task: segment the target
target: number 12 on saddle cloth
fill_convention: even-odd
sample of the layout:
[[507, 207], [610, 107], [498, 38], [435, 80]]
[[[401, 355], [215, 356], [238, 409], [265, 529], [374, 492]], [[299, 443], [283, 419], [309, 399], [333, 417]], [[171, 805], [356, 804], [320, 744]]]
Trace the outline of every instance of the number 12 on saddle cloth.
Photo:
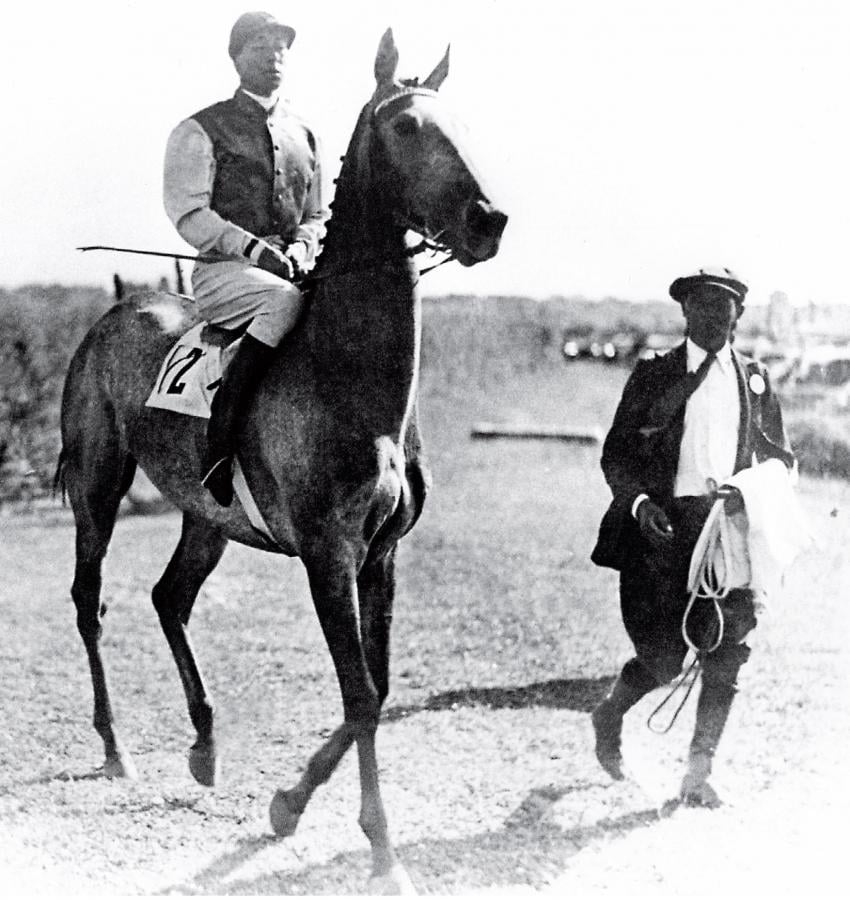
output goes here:
[[238, 339], [224, 348], [203, 340], [204, 323], [199, 323], [184, 334], [171, 349], [164, 359], [153, 388], [146, 402], [146, 406], [163, 409], [187, 415], [208, 419], [210, 415], [210, 405], [224, 370], [238, 347]]

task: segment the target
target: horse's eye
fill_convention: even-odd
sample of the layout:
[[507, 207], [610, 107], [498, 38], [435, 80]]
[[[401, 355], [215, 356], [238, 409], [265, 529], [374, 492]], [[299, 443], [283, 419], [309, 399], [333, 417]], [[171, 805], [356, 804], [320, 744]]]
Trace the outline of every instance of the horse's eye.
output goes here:
[[393, 122], [392, 126], [397, 135], [404, 137], [412, 137], [416, 135], [419, 129], [419, 121], [415, 116], [403, 114], [397, 117]]

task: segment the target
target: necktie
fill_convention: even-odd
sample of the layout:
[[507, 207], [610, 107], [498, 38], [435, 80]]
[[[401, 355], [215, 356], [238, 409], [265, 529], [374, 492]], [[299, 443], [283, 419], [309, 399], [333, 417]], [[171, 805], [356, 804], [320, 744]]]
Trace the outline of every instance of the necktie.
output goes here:
[[659, 398], [649, 408], [644, 426], [639, 428], [639, 432], [646, 437], [650, 436], [667, 428], [675, 416], [705, 379], [712, 364], [716, 358], [716, 353], [708, 352], [705, 358], [695, 372], [689, 373], [675, 383]]

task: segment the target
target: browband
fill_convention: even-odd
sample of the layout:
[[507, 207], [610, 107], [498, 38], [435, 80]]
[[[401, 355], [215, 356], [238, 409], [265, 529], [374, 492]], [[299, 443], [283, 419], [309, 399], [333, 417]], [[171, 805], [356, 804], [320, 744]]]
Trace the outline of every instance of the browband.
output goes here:
[[388, 106], [396, 101], [405, 97], [418, 95], [420, 96], [437, 97], [437, 91], [428, 88], [417, 86], [405, 86], [397, 93], [380, 101], [375, 107], [373, 111], [373, 117], [377, 117]]

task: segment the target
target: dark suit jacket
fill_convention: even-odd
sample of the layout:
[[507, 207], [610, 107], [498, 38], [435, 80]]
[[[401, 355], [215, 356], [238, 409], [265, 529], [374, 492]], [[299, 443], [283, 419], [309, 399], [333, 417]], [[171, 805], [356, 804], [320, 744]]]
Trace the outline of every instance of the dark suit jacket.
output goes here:
[[[601, 463], [604, 475], [613, 495], [613, 500], [601, 523], [599, 537], [590, 559], [598, 565], [621, 570], [631, 554], [642, 550], [643, 543], [630, 509], [638, 495], [644, 493], [662, 507], [672, 499], [685, 417], [685, 405], [671, 418], [666, 427], [648, 437], [640, 433], [652, 403], [687, 373], [686, 342], [666, 354], [639, 361], [625, 387], [610, 430], [604, 442]], [[776, 457], [790, 467], [795, 462], [783, 425], [779, 402], [772, 390], [766, 368], [761, 363], [738, 354], [733, 347], [732, 358], [738, 377], [741, 411], [735, 472], [752, 465], [753, 457], [760, 461]]]

